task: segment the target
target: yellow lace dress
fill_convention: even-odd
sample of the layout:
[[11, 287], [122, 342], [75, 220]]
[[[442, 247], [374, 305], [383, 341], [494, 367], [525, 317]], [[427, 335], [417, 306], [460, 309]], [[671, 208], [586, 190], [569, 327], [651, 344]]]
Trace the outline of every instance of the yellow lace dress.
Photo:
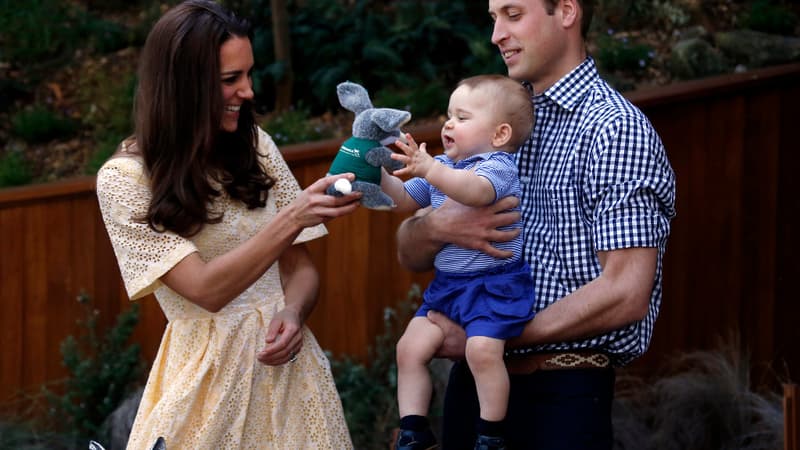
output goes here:
[[[225, 253], [250, 237], [274, 216], [276, 211], [293, 200], [300, 188], [270, 137], [259, 129], [259, 152], [267, 155], [263, 162], [276, 183], [270, 191], [267, 207], [249, 210], [239, 202], [232, 202], [225, 193], [214, 203], [213, 210], [226, 212], [221, 223], [207, 226], [196, 236], [186, 239], [170, 232], [158, 233], [132, 219], [146, 212], [150, 194], [140, 159], [119, 156], [107, 162], [97, 174], [97, 194], [104, 221], [115, 252], [127, 292], [132, 300], [154, 292], [168, 322], [141, 401], [127, 449], [150, 449], [159, 436], [165, 437], [167, 449], [265, 449], [286, 450], [309, 449], [348, 449], [352, 446], [327, 358], [309, 329], [303, 328], [303, 346], [296, 362], [278, 366], [265, 366], [257, 361], [255, 354], [264, 347], [266, 328], [274, 312], [282, 308], [284, 299], [276, 263], [254, 284], [219, 312], [211, 313], [186, 300], [160, 282], [159, 278], [187, 255], [197, 251], [205, 261]], [[302, 231], [295, 243], [321, 237], [328, 232], [322, 225]]]

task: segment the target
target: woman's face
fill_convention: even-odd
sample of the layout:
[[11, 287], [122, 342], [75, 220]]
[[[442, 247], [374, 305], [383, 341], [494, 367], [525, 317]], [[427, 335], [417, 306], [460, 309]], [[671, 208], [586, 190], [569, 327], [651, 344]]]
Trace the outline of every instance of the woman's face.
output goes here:
[[224, 111], [222, 116], [221, 129], [228, 132], [235, 132], [238, 127], [239, 109], [244, 102], [252, 100], [253, 96], [251, 73], [254, 63], [251, 44], [248, 38], [233, 36], [220, 46], [221, 89], [223, 96]]

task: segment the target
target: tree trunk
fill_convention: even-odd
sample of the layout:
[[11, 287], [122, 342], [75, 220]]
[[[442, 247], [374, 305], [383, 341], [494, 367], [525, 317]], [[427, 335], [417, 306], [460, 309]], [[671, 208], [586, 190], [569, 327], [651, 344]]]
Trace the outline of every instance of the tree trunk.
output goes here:
[[275, 80], [276, 98], [275, 111], [283, 111], [290, 108], [292, 102], [292, 97], [294, 76], [291, 59], [291, 42], [288, 24], [289, 20], [286, 0], [270, 0], [272, 16], [275, 61], [283, 65], [283, 74], [279, 79]]

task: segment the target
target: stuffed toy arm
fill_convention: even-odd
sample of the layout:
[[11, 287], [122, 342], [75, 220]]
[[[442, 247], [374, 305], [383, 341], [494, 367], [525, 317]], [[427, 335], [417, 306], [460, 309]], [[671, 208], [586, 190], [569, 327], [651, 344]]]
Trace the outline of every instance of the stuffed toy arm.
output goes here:
[[402, 162], [395, 160], [391, 158], [392, 151], [386, 147], [382, 146], [380, 147], [374, 147], [367, 151], [365, 158], [368, 163], [376, 167], [384, 167], [390, 174], [404, 166]]

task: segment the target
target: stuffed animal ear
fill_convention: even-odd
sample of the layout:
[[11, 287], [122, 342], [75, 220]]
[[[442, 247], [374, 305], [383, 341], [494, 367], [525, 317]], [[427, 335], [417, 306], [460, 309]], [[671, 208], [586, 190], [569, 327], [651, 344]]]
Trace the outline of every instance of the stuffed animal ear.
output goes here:
[[357, 114], [373, 107], [367, 91], [364, 87], [358, 84], [347, 81], [337, 85], [337, 94], [340, 103], [344, 108]]
[[388, 132], [399, 129], [403, 125], [407, 123], [411, 118], [411, 112], [388, 108], [379, 108], [371, 111], [370, 120], [382, 130]]

